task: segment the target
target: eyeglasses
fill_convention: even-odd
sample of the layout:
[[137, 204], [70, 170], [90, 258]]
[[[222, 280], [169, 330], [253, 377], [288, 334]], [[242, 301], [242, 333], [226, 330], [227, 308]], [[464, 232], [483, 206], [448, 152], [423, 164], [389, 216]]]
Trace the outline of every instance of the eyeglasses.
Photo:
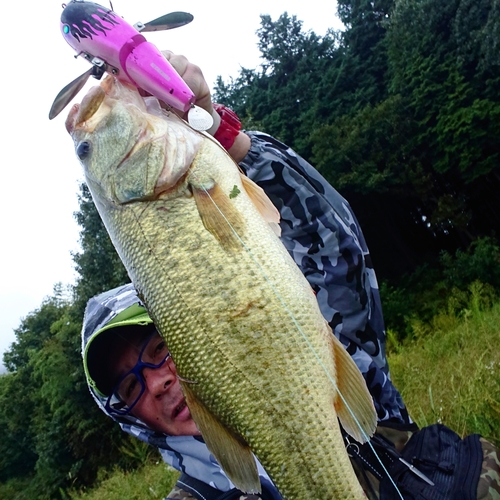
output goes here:
[[164, 365], [171, 357], [165, 342], [156, 330], [147, 339], [140, 352], [137, 363], [131, 370], [124, 374], [114, 387], [111, 394], [106, 401], [105, 408], [109, 413], [121, 416], [127, 415], [131, 411], [141, 398], [145, 390], [146, 386], [144, 378], [142, 374], [144, 368], [157, 369]]

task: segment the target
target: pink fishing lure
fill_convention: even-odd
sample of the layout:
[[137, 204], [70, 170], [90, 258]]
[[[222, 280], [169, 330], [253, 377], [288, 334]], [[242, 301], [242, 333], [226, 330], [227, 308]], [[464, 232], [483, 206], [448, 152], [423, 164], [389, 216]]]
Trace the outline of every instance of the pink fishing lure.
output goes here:
[[146, 91], [175, 108], [185, 112], [194, 104], [195, 96], [179, 75], [156, 47], [151, 43], [134, 27], [126, 22], [113, 11], [94, 3], [74, 0], [66, 5], [61, 16], [61, 30], [64, 38], [70, 46], [90, 60], [98, 58], [107, 65], [106, 71], [115, 75], [119, 80], [126, 81]]

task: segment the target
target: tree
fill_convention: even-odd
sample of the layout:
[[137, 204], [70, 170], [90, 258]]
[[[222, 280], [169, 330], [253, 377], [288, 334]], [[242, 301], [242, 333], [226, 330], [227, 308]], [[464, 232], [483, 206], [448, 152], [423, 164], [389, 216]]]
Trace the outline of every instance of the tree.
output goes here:
[[32, 474], [37, 459], [37, 455], [34, 444], [35, 435], [30, 424], [31, 417], [35, 411], [30, 389], [31, 385], [27, 371], [22, 370], [0, 376], [0, 482], [4, 482], [12, 478], [26, 476]]
[[88, 390], [82, 365], [80, 332], [82, 327], [81, 318], [74, 320], [74, 312], [71, 307], [51, 328], [52, 336], [46, 343], [43, 349], [32, 357], [33, 372], [32, 380], [39, 388], [36, 401], [37, 407], [32, 423], [36, 430], [36, 449], [38, 456], [36, 467], [38, 490], [44, 492], [50, 498], [56, 497], [59, 489], [93, 484], [100, 466], [119, 462], [120, 455], [118, 450], [124, 438], [119, 427], [99, 410]]
[[314, 110], [319, 97], [318, 92], [319, 85], [329, 66], [334, 63], [338, 41], [338, 35], [331, 31], [321, 38], [312, 32], [303, 33], [301, 21], [284, 13], [276, 22], [266, 15], [261, 16], [261, 26], [257, 32], [259, 39], [258, 45], [262, 60], [261, 71], [243, 69], [237, 79], [226, 84], [219, 78], [215, 89], [214, 100], [228, 104], [241, 116], [246, 127], [255, 125], [295, 148], [300, 153], [308, 156], [310, 152], [309, 136], [319, 116]]
[[43, 346], [45, 342], [50, 336], [50, 328], [53, 323], [58, 320], [67, 304], [62, 285], [59, 284], [54, 287], [54, 295], [44, 299], [40, 307], [27, 315], [21, 322], [20, 326], [14, 330], [16, 340], [5, 354], [3, 360], [4, 364], [9, 371], [14, 372], [24, 367], [28, 366], [31, 354], [40, 350]]
[[499, 187], [499, 94], [490, 90], [498, 83], [500, 75], [498, 60], [487, 49], [498, 37], [497, 25], [498, 2], [494, 0], [475, 2], [467, 0], [456, 0], [449, 2], [399, 0], [392, 14], [387, 38], [391, 79], [390, 92], [402, 96], [407, 113], [413, 116], [415, 125], [411, 148], [426, 172], [433, 180], [436, 204], [427, 214], [434, 223], [434, 230], [455, 231], [458, 245], [464, 247], [477, 237], [488, 235], [492, 228], [498, 227], [500, 208], [497, 197], [491, 193]]
[[73, 255], [80, 278], [71, 293], [66, 293], [61, 284], [55, 287], [53, 296], [46, 298], [40, 307], [27, 315], [16, 330], [16, 340], [4, 357], [5, 366], [12, 372], [0, 378], [0, 433], [0, 481], [29, 477], [28, 487], [23, 481], [19, 483], [29, 497], [40, 500], [58, 498], [66, 488], [90, 485], [94, 481], [100, 467], [120, 463], [121, 457], [119, 450], [125, 437], [119, 428], [99, 410], [88, 390], [82, 364], [80, 335], [85, 304], [90, 296], [129, 281], [92, 202], [87, 188], [83, 185], [80, 200], [80, 211], [75, 215], [82, 228], [80, 235], [82, 252]]
[[37, 431], [34, 423], [40, 410], [37, 400], [41, 386], [33, 380], [33, 359], [42, 351], [52, 335], [51, 330], [52, 325], [60, 319], [69, 305], [61, 295], [61, 286], [55, 288], [54, 296], [45, 298], [40, 308], [27, 315], [22, 321], [20, 327], [15, 330], [16, 340], [4, 355], [4, 365], [12, 372], [1, 378], [0, 409], [1, 432], [6, 434], [0, 439], [1, 452], [0, 457], [0, 478], [4, 481], [13, 477], [17, 477], [32, 473], [39, 457], [37, 450]]
[[83, 251], [72, 254], [78, 276], [75, 288], [75, 311], [78, 317], [82, 317], [88, 299], [95, 295], [104, 291], [126, 283], [130, 281], [126, 271], [114, 248], [93, 202], [87, 186], [82, 184], [79, 199], [80, 211], [74, 215], [81, 228], [80, 235], [80, 244]]
[[[348, 107], [342, 106], [342, 109], [350, 113], [369, 104], [373, 105], [384, 99], [387, 94], [387, 58], [385, 37], [391, 12], [394, 5], [394, 0], [339, 0], [337, 4], [339, 17], [347, 29], [342, 32], [341, 46], [343, 57], [342, 65], [336, 78], [337, 85], [346, 90], [345, 97]], [[334, 95], [332, 89], [332, 102], [336, 102], [340, 99]]]

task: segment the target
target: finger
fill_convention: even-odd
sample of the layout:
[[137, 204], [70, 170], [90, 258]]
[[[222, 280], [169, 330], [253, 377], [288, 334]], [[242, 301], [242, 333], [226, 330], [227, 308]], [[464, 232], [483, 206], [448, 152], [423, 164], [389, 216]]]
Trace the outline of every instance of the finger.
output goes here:
[[184, 73], [185, 73], [188, 66], [190, 64], [188, 60], [185, 56], [176, 54], [170, 51], [166, 50], [161, 52], [181, 77], [183, 77]]

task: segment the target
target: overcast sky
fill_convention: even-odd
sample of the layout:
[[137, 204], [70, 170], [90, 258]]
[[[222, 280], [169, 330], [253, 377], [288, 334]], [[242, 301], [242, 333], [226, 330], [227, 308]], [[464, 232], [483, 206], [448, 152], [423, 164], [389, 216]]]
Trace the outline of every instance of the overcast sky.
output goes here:
[[[59, 26], [63, 3], [58, 0], [28, 0], [20, 2], [8, 2], [3, 6], [2, 41], [2, 157], [2, 192], [0, 197], [2, 220], [0, 255], [1, 296], [0, 307], [0, 354], [4, 352], [15, 339], [13, 330], [18, 327], [22, 318], [39, 307], [45, 297], [51, 295], [55, 283], [72, 284], [75, 278], [71, 253], [78, 250], [79, 229], [72, 214], [78, 210], [77, 196], [83, 175], [73, 150], [73, 143], [63, 127], [70, 106], [51, 122], [48, 118], [49, 109], [59, 90], [90, 67], [82, 58], [75, 59], [73, 49], [62, 39]], [[336, 2], [286, 0], [255, 0], [248, 2], [192, 0], [160, 2], [156, 0], [113, 0], [113, 10], [131, 24], [149, 21], [166, 13], [180, 10], [194, 14], [194, 21], [189, 25], [170, 31], [146, 34], [147, 39], [162, 49], [168, 49], [186, 56], [201, 67], [209, 84], [213, 86], [218, 75], [227, 81], [230, 76], [236, 77], [240, 67], [255, 68], [260, 64], [256, 32], [260, 25], [260, 14], [269, 14], [274, 21], [285, 11], [303, 21], [303, 28], [323, 36], [330, 27], [339, 29], [341, 25], [336, 17]], [[92, 79], [74, 100], [79, 102], [89, 87], [98, 84]], [[97, 2], [107, 7], [105, 0]]]

